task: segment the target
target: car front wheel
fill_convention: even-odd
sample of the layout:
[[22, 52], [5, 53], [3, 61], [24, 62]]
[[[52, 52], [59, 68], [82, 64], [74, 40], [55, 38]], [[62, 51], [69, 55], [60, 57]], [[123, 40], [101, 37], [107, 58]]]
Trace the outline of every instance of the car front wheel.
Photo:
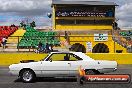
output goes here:
[[20, 79], [24, 82], [26, 83], [33, 82], [34, 78], [35, 80], [35, 75], [33, 71], [31, 70], [23, 70], [20, 74]]

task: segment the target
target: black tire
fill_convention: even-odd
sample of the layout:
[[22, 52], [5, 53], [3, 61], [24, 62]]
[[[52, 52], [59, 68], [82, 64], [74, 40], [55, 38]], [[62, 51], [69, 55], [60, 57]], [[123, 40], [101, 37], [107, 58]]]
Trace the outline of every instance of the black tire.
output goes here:
[[86, 70], [85, 73], [87, 75], [91, 74], [95, 74], [97, 73], [93, 70]]
[[72, 45], [70, 49], [72, 51], [79, 52], [86, 53], [86, 49], [85, 46], [79, 43], [76, 43]]
[[35, 81], [36, 76], [35, 75], [35, 74], [32, 70], [28, 69], [30, 70], [26, 69], [24, 71], [23, 69], [20, 73], [20, 79], [25, 83], [30, 83], [34, 81]]
[[95, 45], [92, 50], [92, 53], [109, 53], [109, 49], [108, 46], [102, 43], [99, 43]]

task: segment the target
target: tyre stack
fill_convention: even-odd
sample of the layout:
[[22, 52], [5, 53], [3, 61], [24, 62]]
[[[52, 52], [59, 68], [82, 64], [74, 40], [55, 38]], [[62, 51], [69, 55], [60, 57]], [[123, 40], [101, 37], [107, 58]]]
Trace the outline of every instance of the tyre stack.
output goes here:
[[86, 49], [85, 46], [79, 43], [76, 43], [72, 45], [70, 49], [70, 51], [79, 52], [86, 53]]
[[109, 53], [109, 49], [108, 46], [103, 43], [97, 43], [99, 44], [95, 45], [92, 51], [92, 53]]

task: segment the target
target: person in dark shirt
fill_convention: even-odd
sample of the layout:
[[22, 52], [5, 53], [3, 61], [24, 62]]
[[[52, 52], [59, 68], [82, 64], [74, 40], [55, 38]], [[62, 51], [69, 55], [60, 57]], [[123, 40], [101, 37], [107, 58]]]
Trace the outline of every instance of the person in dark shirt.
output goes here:
[[41, 48], [42, 47], [42, 43], [40, 42], [39, 41], [38, 47]]
[[43, 44], [40, 42], [39, 41], [38, 47], [38, 51], [39, 53], [42, 52], [42, 48]]
[[50, 44], [46, 43], [46, 53], [49, 53], [50, 49], [49, 50], [49, 45]]
[[115, 22], [114, 21], [112, 25], [114, 30], [117, 30], [118, 26], [119, 25]]

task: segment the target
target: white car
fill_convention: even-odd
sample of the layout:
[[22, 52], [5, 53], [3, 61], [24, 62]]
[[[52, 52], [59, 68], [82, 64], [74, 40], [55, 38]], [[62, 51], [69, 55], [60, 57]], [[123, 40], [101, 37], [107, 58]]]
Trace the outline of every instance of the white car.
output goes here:
[[30, 62], [15, 64], [13, 64], [9, 66], [10, 71], [9, 71], [12, 75], [16, 75], [21, 78], [22, 81], [25, 82], [31, 82], [37, 77], [53, 77], [76, 76], [78, 75], [78, 69], [81, 65], [84, 70], [85, 70], [86, 74], [98, 74], [112, 72], [116, 70], [117, 68], [117, 62], [115, 61], [97, 60], [95, 60], [91, 58], [83, 53], [79, 52], [51, 52], [47, 57], [40, 61], [36, 62]]

